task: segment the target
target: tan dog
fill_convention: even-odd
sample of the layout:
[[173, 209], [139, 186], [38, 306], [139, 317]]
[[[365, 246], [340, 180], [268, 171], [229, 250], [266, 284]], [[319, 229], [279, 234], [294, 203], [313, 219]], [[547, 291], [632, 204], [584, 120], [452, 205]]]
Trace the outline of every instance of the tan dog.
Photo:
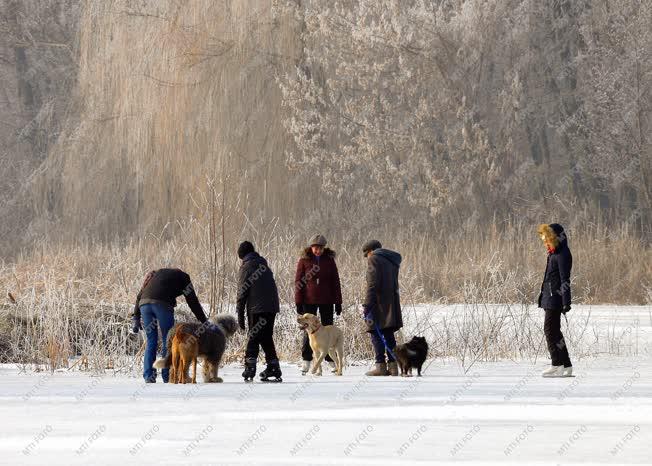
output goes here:
[[199, 341], [187, 324], [180, 324], [177, 329], [172, 340], [172, 346], [171, 350], [172, 356], [172, 365], [170, 371], [170, 381], [175, 384], [180, 383], [184, 384], [188, 382], [189, 376], [189, 371], [191, 364], [193, 368], [192, 383], [196, 383], [197, 361], [199, 350]]
[[297, 318], [300, 328], [308, 332], [309, 342], [314, 354], [313, 365], [310, 372], [321, 377], [322, 373], [321, 365], [327, 354], [331, 356], [336, 366], [335, 374], [341, 377], [342, 373], [344, 356], [344, 344], [343, 333], [340, 329], [333, 325], [323, 326], [317, 316], [309, 313], [305, 313]]
[[[173, 365], [172, 351], [174, 342], [177, 332], [190, 334], [194, 336], [198, 345], [198, 357], [202, 359], [203, 365], [203, 377], [205, 383], [219, 383], [223, 381], [218, 375], [219, 366], [226, 347], [227, 340], [235, 333], [238, 327], [237, 321], [233, 316], [221, 314], [216, 317], [214, 323], [208, 322], [203, 324], [195, 323], [179, 323], [168, 332], [167, 339], [167, 352], [165, 356], [156, 360], [153, 366], [158, 369], [169, 368]], [[178, 376], [176, 369], [174, 376], [170, 374], [173, 382]]]

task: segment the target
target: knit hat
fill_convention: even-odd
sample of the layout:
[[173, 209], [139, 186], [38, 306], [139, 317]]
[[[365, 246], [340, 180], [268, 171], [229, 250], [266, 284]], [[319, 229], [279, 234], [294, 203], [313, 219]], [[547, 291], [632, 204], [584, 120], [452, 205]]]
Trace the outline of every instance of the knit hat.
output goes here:
[[252, 243], [248, 241], [244, 241], [239, 245], [238, 250], [237, 252], [240, 259], [243, 259], [246, 255], [250, 253], [255, 252], [255, 249]]
[[320, 246], [325, 247], [327, 243], [327, 242], [326, 238], [322, 235], [318, 234], [314, 236], [309, 240], [309, 246], [317, 245]]
[[381, 243], [377, 240], [370, 240], [365, 243], [362, 250], [365, 256], [369, 251], [373, 251], [382, 247]]

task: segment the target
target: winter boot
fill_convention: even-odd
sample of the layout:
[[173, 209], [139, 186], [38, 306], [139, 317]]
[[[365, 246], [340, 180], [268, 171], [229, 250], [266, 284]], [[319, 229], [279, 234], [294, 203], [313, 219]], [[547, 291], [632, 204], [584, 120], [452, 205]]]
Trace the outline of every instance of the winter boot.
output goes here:
[[268, 362], [266, 369], [261, 372], [260, 375], [261, 381], [266, 382], [282, 382], [281, 374], [282, 375], [279, 365], [279, 361], [277, 359]]
[[390, 376], [398, 376], [399, 374], [398, 365], [396, 361], [394, 361], [388, 363], [388, 371]]
[[303, 362], [302, 360], [301, 373], [302, 375], [306, 375], [309, 371], [310, 369], [311, 361], [308, 361], [304, 360]]
[[256, 372], [256, 358], [247, 358], [245, 361], [245, 368], [242, 374], [245, 382], [252, 382], [255, 376]]
[[544, 371], [543, 370], [542, 377], [547, 378], [558, 377], [562, 377], [563, 375], [564, 368], [561, 364], [560, 366], [552, 366]]
[[388, 372], [386, 363], [376, 363], [374, 369], [365, 373], [366, 376], [385, 376], [389, 375], [389, 372]]

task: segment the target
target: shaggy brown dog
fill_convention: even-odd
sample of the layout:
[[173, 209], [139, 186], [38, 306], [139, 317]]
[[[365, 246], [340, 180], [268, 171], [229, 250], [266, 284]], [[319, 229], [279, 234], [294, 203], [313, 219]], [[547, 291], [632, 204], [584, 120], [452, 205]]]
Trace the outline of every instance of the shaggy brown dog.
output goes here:
[[172, 342], [171, 355], [172, 353], [172, 365], [170, 371], [170, 381], [173, 383], [187, 383], [189, 377], [188, 374], [191, 363], [193, 367], [192, 384], [196, 383], [196, 375], [197, 361], [199, 349], [199, 341], [192, 332], [187, 324], [179, 324], [175, 332]]
[[297, 318], [300, 328], [308, 332], [310, 345], [314, 354], [313, 365], [310, 372], [318, 376], [322, 375], [321, 363], [328, 353], [335, 363], [336, 367], [335, 374], [341, 376], [343, 367], [344, 353], [343, 344], [344, 346], [343, 333], [340, 329], [333, 325], [323, 326], [317, 316], [309, 313], [305, 313]]
[[191, 333], [198, 341], [198, 357], [202, 359], [203, 367], [203, 379], [205, 383], [217, 382], [218, 383], [223, 381], [218, 375], [219, 365], [223, 355], [226, 345], [227, 338], [231, 337], [236, 331], [238, 327], [236, 319], [232, 316], [228, 315], [222, 315], [215, 318], [215, 323], [207, 322], [203, 324], [193, 323], [186, 323], [178, 324], [169, 332], [167, 337], [168, 345], [167, 344], [168, 351], [165, 357], [157, 360], [154, 364], [154, 368], [161, 369], [171, 367], [173, 362], [172, 353], [172, 348], [174, 339], [181, 326], [183, 329], [180, 333]]

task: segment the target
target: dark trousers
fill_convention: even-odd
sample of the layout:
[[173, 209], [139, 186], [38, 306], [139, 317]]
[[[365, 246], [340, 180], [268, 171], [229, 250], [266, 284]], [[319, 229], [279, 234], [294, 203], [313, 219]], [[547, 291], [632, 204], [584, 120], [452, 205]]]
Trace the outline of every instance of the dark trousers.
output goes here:
[[[143, 304], [140, 309], [146, 336], [146, 348], [144, 353], [143, 372], [143, 376], [146, 381], [156, 381], [157, 373], [153, 366], [156, 358], [158, 343], [158, 330], [160, 327], [162, 340], [161, 352], [164, 357], [167, 353], [167, 336], [169, 331], [174, 325], [174, 313], [173, 308], [160, 304], [151, 303], [147, 304]], [[169, 378], [169, 367], [161, 370], [163, 382], [167, 383]]]
[[[394, 362], [395, 360], [391, 353], [386, 348], [376, 329], [374, 329], [370, 334], [375, 353], [375, 363], [385, 363], [385, 353], [387, 353], [387, 362]], [[396, 347], [396, 342], [394, 332], [392, 329], [381, 329], [380, 332], [384, 337], [388, 347], [391, 351], [393, 353]]]
[[568, 350], [562, 333], [560, 329], [561, 317], [561, 311], [546, 309], [545, 311], [544, 330], [550, 355], [552, 360], [552, 366], [561, 366], [568, 367], [572, 366], [569, 356]]
[[273, 330], [276, 313], [258, 313], [260, 314], [248, 315], [248, 322], [249, 326], [248, 333], [248, 339], [245, 356], [246, 359], [252, 358], [257, 361], [260, 346], [265, 353], [265, 359], [268, 364], [273, 361], [278, 359], [273, 339]]
[[[318, 311], [322, 325], [333, 325], [334, 304], [303, 304], [303, 312], [316, 315]], [[312, 361], [313, 357], [312, 347], [310, 347], [308, 333], [304, 331], [304, 336], [302, 348], [302, 357], [304, 361]], [[325, 359], [326, 361], [331, 362], [332, 360], [328, 354]]]

